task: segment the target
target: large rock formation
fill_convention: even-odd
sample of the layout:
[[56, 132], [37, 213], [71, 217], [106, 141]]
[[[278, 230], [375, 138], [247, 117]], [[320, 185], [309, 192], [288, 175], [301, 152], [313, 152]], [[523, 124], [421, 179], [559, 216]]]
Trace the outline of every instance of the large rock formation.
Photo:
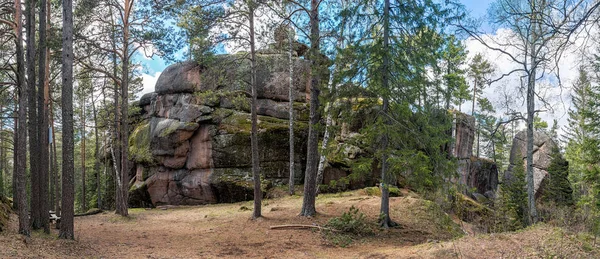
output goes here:
[[1, 195], [0, 196], [0, 232], [4, 231], [8, 226], [9, 219], [12, 212], [10, 205], [11, 203], [7, 198]]
[[476, 189], [472, 196], [476, 196], [480, 194], [484, 195], [488, 198], [493, 198], [497, 189], [498, 183], [498, 170], [496, 165], [493, 161], [483, 158], [473, 157], [473, 145], [475, 137], [475, 118], [465, 114], [457, 113], [455, 117], [455, 141], [453, 151], [454, 156], [458, 159], [458, 163], [459, 183], [469, 190]]
[[[135, 164], [130, 192], [130, 206], [144, 206], [168, 204], [189, 205], [238, 201], [252, 199], [252, 190], [250, 130], [251, 126], [249, 100], [249, 63], [237, 55], [225, 55], [217, 58], [216, 62], [208, 68], [192, 62], [179, 63], [168, 67], [160, 76], [155, 87], [156, 92], [144, 95], [139, 102], [143, 119], [132, 132], [130, 139], [130, 153]], [[265, 185], [287, 183], [289, 166], [288, 119], [288, 55], [272, 54], [257, 56], [259, 149], [260, 165]], [[306, 60], [294, 58], [294, 106], [297, 116], [295, 127], [295, 163], [298, 181], [300, 181], [305, 163], [308, 109], [306, 102], [308, 97], [307, 88], [310, 70]]]
[[[552, 160], [552, 152], [557, 146], [556, 144], [549, 135], [541, 131], [534, 131], [533, 140], [533, 175], [535, 196], [538, 198], [542, 192], [543, 187], [548, 177], [548, 169]], [[526, 169], [527, 161], [526, 162], [527, 153], [527, 136], [526, 131], [520, 131], [515, 136], [513, 140], [510, 156], [510, 165], [505, 173], [503, 181], [507, 182], [513, 179], [512, 172], [514, 167], [517, 163], [518, 159], [522, 160]]]

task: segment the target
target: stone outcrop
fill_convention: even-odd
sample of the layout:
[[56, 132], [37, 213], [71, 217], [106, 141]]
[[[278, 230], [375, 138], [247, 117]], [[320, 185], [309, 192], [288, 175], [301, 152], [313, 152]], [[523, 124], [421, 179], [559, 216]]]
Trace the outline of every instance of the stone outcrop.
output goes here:
[[[160, 76], [155, 87], [156, 92], [144, 95], [140, 100], [142, 122], [135, 127], [130, 137], [130, 154], [135, 163], [130, 192], [130, 206], [154, 206], [166, 204], [181, 205], [191, 205], [248, 200], [253, 198], [252, 185], [250, 131], [251, 127], [249, 99], [249, 64], [236, 55], [218, 56], [213, 66], [203, 67], [192, 62], [179, 63], [168, 67]], [[273, 54], [269, 55], [258, 55], [258, 132], [260, 164], [265, 186], [287, 183], [289, 166], [288, 119], [288, 55]], [[294, 108], [297, 115], [295, 126], [295, 160], [298, 182], [300, 182], [305, 163], [308, 109], [306, 101], [309, 72], [307, 60], [294, 58]]]
[[12, 212], [10, 205], [11, 203], [7, 198], [1, 195], [0, 196], [0, 232], [4, 231], [8, 226], [9, 219]]
[[455, 116], [454, 130], [455, 142], [451, 152], [458, 160], [458, 165], [459, 183], [464, 186], [469, 190], [475, 189], [474, 193], [467, 193], [474, 198], [485, 195], [489, 199], [494, 199], [498, 184], [498, 170], [496, 165], [493, 161], [483, 158], [473, 157], [473, 147], [475, 136], [475, 118], [466, 114], [456, 113]]
[[455, 121], [454, 125], [455, 129], [455, 143], [453, 151], [454, 156], [460, 160], [465, 159], [470, 159], [472, 155], [473, 151], [473, 145], [475, 137], [475, 117], [471, 116], [461, 113], [457, 113], [455, 117]]
[[[556, 144], [549, 135], [541, 131], [534, 131], [533, 140], [533, 175], [535, 196], [538, 198], [542, 192], [543, 187], [548, 177], [548, 169], [552, 160], [552, 150], [558, 146]], [[512, 179], [512, 171], [518, 160], [519, 159], [523, 160], [523, 164], [525, 167], [525, 173], [527, 163], [526, 159], [527, 155], [527, 136], [526, 131], [520, 131], [514, 137], [511, 149], [510, 158], [510, 164], [506, 172], [505, 172], [503, 181], [507, 182]]]

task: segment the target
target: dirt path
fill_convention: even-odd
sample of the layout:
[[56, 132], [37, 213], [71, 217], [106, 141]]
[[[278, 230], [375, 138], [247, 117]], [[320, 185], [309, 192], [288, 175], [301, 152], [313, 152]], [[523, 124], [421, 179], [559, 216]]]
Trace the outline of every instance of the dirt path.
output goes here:
[[[131, 209], [131, 218], [125, 218], [109, 213], [75, 218], [76, 241], [56, 240], [56, 229], [52, 235], [35, 234], [27, 240], [15, 233], [17, 225], [13, 217], [9, 233], [0, 233], [0, 258], [19, 257], [76, 258], [86, 257], [101, 258], [381, 258], [427, 258], [454, 257], [461, 254], [463, 258], [483, 258], [477, 250], [501, 250], [518, 251], [506, 246], [506, 244], [534, 246], [509, 235], [497, 242], [498, 238], [466, 237], [456, 242], [438, 242], [452, 238], [452, 233], [443, 230], [445, 224], [436, 220], [428, 208], [427, 202], [410, 196], [393, 198], [391, 205], [394, 218], [401, 224], [402, 228], [377, 233], [373, 236], [354, 243], [346, 248], [334, 247], [324, 240], [319, 232], [311, 230], [270, 230], [269, 226], [287, 224], [323, 224], [331, 217], [340, 215], [351, 206], [355, 206], [374, 220], [378, 212], [379, 198], [366, 196], [357, 192], [334, 195], [320, 195], [317, 203], [319, 214], [314, 218], [297, 217], [301, 202], [300, 196], [266, 200], [263, 209], [264, 218], [254, 221], [249, 219], [251, 214], [251, 203], [221, 204], [196, 207], [171, 207], [167, 209]], [[553, 231], [542, 229], [535, 234], [544, 235]], [[480, 247], [473, 247], [474, 242], [482, 243]]]

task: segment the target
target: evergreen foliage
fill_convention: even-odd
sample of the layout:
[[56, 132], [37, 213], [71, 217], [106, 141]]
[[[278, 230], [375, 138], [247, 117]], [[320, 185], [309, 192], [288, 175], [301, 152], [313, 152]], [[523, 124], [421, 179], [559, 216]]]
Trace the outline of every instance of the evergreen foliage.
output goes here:
[[542, 195], [542, 201], [554, 203], [555, 205], [562, 206], [570, 206], [574, 204], [572, 195], [573, 191], [570, 183], [568, 180], [569, 168], [569, 164], [567, 160], [563, 158], [557, 146], [552, 151], [552, 159], [548, 169], [548, 180], [544, 188], [544, 192]]
[[500, 194], [499, 203], [497, 209], [502, 218], [501, 224], [509, 230], [516, 230], [527, 226], [527, 221], [528, 217], [527, 212], [527, 196], [525, 176], [524, 163], [522, 159], [517, 159], [512, 171], [512, 177], [506, 181], [502, 187]]

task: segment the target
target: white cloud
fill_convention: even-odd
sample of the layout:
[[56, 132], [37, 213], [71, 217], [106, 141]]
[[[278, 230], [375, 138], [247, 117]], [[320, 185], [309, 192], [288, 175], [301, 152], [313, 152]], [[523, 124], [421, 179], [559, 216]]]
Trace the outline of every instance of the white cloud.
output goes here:
[[153, 74], [155, 75], [147, 74], [145, 73], [141, 75], [142, 79], [143, 88], [141, 92], [136, 96], [136, 99], [138, 99], [142, 96], [147, 93], [151, 93], [155, 91], [155, 86], [158, 79], [161, 73], [162, 72], [157, 72]]
[[[544, 108], [541, 99], [536, 99], [536, 109], [547, 110], [538, 115], [551, 126], [554, 119], [558, 119], [558, 124], [563, 131], [568, 119], [567, 112], [571, 105], [570, 95], [572, 86], [578, 75], [578, 67], [583, 55], [581, 50], [586, 50], [586, 41], [582, 39], [575, 39], [571, 47], [565, 51], [558, 65], [558, 70], [562, 84], [560, 87], [555, 77], [556, 71], [546, 71], [545, 77], [536, 82], [536, 91], [549, 105], [551, 109]], [[515, 73], [494, 83], [484, 90], [484, 94], [494, 105], [498, 116], [508, 117], [505, 114], [507, 110], [504, 104], [509, 100], [511, 109], [526, 114], [525, 92], [521, 91], [520, 87], [526, 87], [526, 78], [521, 79], [524, 73]], [[473, 38], [468, 38], [464, 43], [468, 52], [468, 63], [479, 52], [496, 68], [496, 78], [519, 67], [520, 66], [500, 51], [491, 50]], [[494, 42], [499, 44], [493, 45], [514, 55], [518, 53], [516, 49], [503, 45], [509, 42], [515, 42], [512, 31], [508, 29], [499, 29], [494, 33], [481, 36], [488, 42]], [[471, 113], [472, 102], [468, 101], [461, 106], [463, 112]]]

